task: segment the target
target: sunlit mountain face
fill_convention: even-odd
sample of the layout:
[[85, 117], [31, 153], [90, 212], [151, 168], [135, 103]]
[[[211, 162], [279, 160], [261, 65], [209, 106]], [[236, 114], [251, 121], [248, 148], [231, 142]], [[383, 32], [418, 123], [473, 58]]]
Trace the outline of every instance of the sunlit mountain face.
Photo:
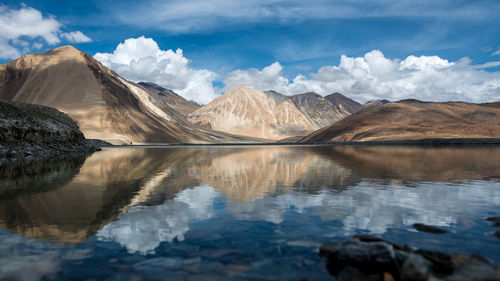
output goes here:
[[[218, 147], [178, 147], [108, 148], [87, 158], [71, 158], [13, 166], [0, 166], [0, 173], [4, 179], [0, 188], [0, 254], [3, 266], [2, 278], [25, 276], [30, 271], [30, 277], [68, 279], [70, 273], [79, 268], [101, 266], [99, 273], [108, 276], [127, 274], [154, 279], [150, 275], [153, 269], [180, 276], [213, 274], [238, 279], [257, 278], [272, 267], [288, 269], [276, 273], [275, 278], [295, 276], [326, 278], [328, 274], [316, 250], [320, 243], [333, 240], [341, 240], [353, 234], [371, 234], [399, 243], [442, 251], [475, 253], [500, 262], [498, 238], [492, 235], [494, 228], [483, 219], [488, 216], [499, 215], [500, 195], [499, 167], [500, 149], [495, 147], [442, 148], [379, 146], [222, 146]], [[441, 236], [418, 233], [411, 227], [416, 222], [447, 228], [452, 233]], [[84, 271], [87, 278], [96, 278], [91, 271]]]

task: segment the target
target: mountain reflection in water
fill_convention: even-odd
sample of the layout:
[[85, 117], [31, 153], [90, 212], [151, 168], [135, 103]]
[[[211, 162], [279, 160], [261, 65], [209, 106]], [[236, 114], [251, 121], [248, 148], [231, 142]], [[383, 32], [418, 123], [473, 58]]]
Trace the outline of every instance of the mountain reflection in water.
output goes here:
[[[318, 222], [296, 220], [296, 224], [324, 239], [339, 238], [360, 232], [383, 235], [392, 231], [407, 231], [413, 223], [423, 223], [450, 228], [457, 227], [464, 231], [477, 228], [479, 218], [496, 214], [492, 211], [500, 207], [500, 147], [439, 148], [384, 146], [208, 146], [204, 147], [171, 147], [107, 148], [85, 159], [76, 159], [46, 162], [44, 168], [30, 172], [29, 167], [0, 167], [3, 181], [0, 185], [0, 229], [38, 240], [72, 244], [85, 241], [92, 235], [102, 242], [117, 242], [130, 253], [153, 254], [162, 242], [184, 241], [195, 223], [210, 221], [223, 227], [229, 221], [257, 221], [280, 225], [287, 221], [287, 217], [294, 214], [318, 217]], [[336, 222], [337, 227], [319, 228], [320, 221]], [[471, 237], [462, 236], [457, 239], [466, 240]]]

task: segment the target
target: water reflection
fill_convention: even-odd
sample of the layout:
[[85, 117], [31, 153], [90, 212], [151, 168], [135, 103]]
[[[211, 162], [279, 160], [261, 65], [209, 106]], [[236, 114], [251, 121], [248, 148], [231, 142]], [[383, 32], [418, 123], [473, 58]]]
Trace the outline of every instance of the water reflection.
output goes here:
[[[495, 146], [473, 147], [437, 147], [433, 148], [405, 146], [331, 146], [331, 153], [323, 154], [347, 169], [352, 170], [364, 178], [409, 181], [432, 181], [443, 182], [478, 179], [500, 179], [500, 166], [498, 160], [500, 156], [500, 148]], [[320, 147], [312, 149], [324, 149]]]
[[[251, 147], [108, 148], [84, 160], [58, 163], [46, 173], [41, 172], [34, 175], [19, 174], [16, 169], [0, 170], [5, 179], [0, 194], [0, 228], [26, 236], [53, 242], [80, 242], [95, 234], [103, 241], [116, 241], [132, 252], [150, 253], [163, 241], [182, 241], [194, 222], [231, 216], [239, 220], [267, 221], [276, 224], [282, 223], [290, 210], [299, 214], [311, 213], [326, 221], [333, 220], [341, 221], [343, 234], [360, 229], [380, 234], [391, 228], [403, 228], [416, 222], [452, 227], [471, 213], [485, 213], [494, 206], [500, 205], [500, 194], [497, 181], [484, 182], [469, 180], [500, 179], [500, 148], [438, 148], [363, 146], [261, 146]], [[447, 185], [451, 181], [467, 181], [466, 185]]]

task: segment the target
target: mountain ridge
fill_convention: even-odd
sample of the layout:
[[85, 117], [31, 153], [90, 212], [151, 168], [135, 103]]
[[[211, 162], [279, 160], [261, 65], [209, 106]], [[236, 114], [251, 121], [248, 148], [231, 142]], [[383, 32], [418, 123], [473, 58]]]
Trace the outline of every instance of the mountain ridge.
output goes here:
[[198, 128], [177, 115], [173, 109], [164, 111], [155, 105], [156, 101], [143, 89], [135, 83], [127, 81], [89, 55], [71, 46], [63, 46], [44, 53], [37, 53], [24, 56], [10, 62], [0, 65], [0, 98], [8, 100], [37, 104], [53, 107], [67, 114], [76, 121], [87, 138], [100, 139], [116, 144], [167, 143], [195, 143], [238, 142], [247, 141], [247, 139], [232, 135]]
[[[243, 86], [239, 86], [229, 90], [223, 95], [192, 113], [189, 117], [191, 122], [203, 127], [240, 135], [257, 137], [272, 140], [280, 140], [307, 134], [352, 114], [345, 109], [331, 103], [328, 99], [312, 92], [291, 96], [287, 96], [272, 90], [262, 91]], [[345, 99], [355, 102], [345, 97]]]
[[313, 142], [352, 142], [375, 141], [389, 141], [435, 139], [500, 138], [500, 103], [482, 104], [475, 104], [464, 102], [426, 102], [409, 99], [366, 108], [331, 125], [318, 130], [299, 140], [303, 143]]

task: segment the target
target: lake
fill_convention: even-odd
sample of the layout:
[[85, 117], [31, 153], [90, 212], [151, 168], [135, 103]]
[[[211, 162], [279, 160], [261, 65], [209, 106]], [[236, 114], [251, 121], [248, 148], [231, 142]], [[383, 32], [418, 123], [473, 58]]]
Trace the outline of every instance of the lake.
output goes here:
[[[89, 156], [0, 166], [0, 280], [264, 280], [331, 280], [324, 261], [317, 253], [321, 244], [330, 241], [342, 241], [355, 234], [374, 235], [402, 245], [437, 251], [478, 254], [500, 264], [500, 239], [492, 234], [499, 229], [484, 219], [490, 216], [500, 216], [500, 147], [439, 147], [435, 148], [411, 146], [289, 146], [266, 146], [113, 147], [104, 149]], [[447, 234], [418, 233], [413, 227], [413, 223], [423, 223], [449, 230]]]

